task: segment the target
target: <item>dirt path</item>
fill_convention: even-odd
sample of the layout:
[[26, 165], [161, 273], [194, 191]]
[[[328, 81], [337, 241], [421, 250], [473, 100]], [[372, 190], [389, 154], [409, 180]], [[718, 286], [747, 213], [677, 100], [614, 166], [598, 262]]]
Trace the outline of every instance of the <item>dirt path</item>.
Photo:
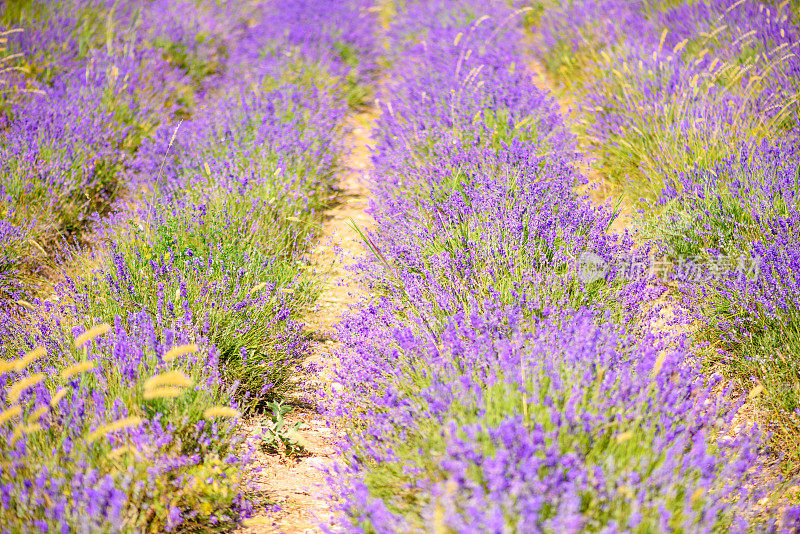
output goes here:
[[[311, 263], [324, 281], [324, 287], [315, 311], [306, 319], [307, 327], [317, 338], [309, 363], [317, 364], [321, 370], [318, 375], [298, 377], [306, 382], [304, 389], [336, 389], [329, 376], [337, 364], [330, 354], [337, 344], [331, 338], [330, 331], [351, 303], [363, 300], [366, 295], [348, 267], [366, 254], [361, 239], [350, 223], [351, 219], [361, 230], [370, 228], [373, 220], [366, 212], [368, 205], [368, 191], [364, 185], [365, 174], [370, 169], [369, 136], [375, 116], [371, 111], [354, 115], [348, 121], [351, 130], [344, 142], [350, 152], [337, 182], [343, 195], [341, 204], [327, 212], [320, 240], [311, 253]], [[331, 515], [326, 502], [319, 497], [325, 480], [321, 470], [335, 461], [335, 443], [339, 434], [335, 421], [326, 421], [312, 408], [297, 409], [286, 416], [287, 426], [299, 422], [300, 426], [292, 439], [304, 446], [309, 455], [296, 459], [282, 458], [276, 455], [260, 454], [261, 471], [257, 476], [257, 484], [270, 501], [279, 505], [281, 510], [252, 518], [236, 534], [297, 533], [319, 532], [319, 522], [329, 523]], [[248, 421], [253, 433], [267, 419]]]

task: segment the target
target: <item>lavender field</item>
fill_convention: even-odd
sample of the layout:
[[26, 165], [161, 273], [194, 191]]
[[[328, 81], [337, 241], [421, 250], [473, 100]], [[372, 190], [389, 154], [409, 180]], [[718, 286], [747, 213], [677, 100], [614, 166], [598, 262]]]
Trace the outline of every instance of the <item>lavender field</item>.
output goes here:
[[789, 0], [0, 0], [0, 532], [226, 532], [511, 533], [800, 532], [800, 1]]

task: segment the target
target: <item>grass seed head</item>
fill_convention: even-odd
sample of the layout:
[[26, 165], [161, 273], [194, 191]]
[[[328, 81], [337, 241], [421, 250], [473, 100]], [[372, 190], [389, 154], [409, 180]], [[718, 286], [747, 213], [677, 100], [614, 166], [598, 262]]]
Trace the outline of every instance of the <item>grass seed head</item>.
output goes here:
[[193, 380], [180, 371], [175, 370], [153, 376], [144, 383], [145, 390], [149, 390], [165, 386], [180, 387], [189, 387], [193, 384]]
[[616, 437], [616, 442], [619, 444], [623, 443], [627, 441], [633, 437], [633, 432], [629, 431], [627, 431], [620, 434]]
[[15, 368], [15, 361], [0, 360], [0, 374], [3, 374]]
[[84, 372], [93, 369], [95, 366], [95, 362], [92, 360], [77, 363], [62, 370], [59, 376], [64, 380], [66, 380], [73, 376]]
[[3, 424], [12, 418], [17, 416], [21, 414], [21, 407], [18, 405], [14, 405], [0, 413], [0, 424]]
[[666, 357], [666, 353], [661, 353], [657, 358], [654, 364], [651, 374], [651, 378], [655, 378], [661, 370], [664, 364]]
[[33, 424], [46, 413], [50, 409], [46, 406], [41, 406], [30, 414], [27, 420], [29, 424]]
[[123, 455], [123, 454], [130, 453], [134, 455], [138, 455], [138, 450], [134, 447], [129, 444], [126, 444], [116, 448], [109, 452], [108, 457], [111, 459], [116, 459]]
[[237, 418], [241, 416], [240, 412], [230, 407], [224, 406], [214, 406], [204, 411], [203, 416], [207, 419], [211, 419], [215, 417], [232, 418]]
[[763, 390], [763, 386], [759, 383], [749, 392], [748, 396], [748, 400], [752, 400], [756, 398], [761, 394]]
[[60, 402], [67, 394], [68, 390], [64, 388], [61, 388], [55, 393], [51, 399], [50, 404], [51, 408], [56, 407]]
[[662, 49], [668, 32], [668, 28], [665, 28], [662, 32], [659, 43], [658, 47], [657, 52], [660, 53]]
[[91, 443], [95, 441], [99, 438], [107, 434], [124, 429], [137, 426], [141, 424], [143, 420], [141, 417], [134, 416], [130, 416], [116, 421], [107, 425], [103, 425], [88, 435], [86, 439], [87, 443]]
[[688, 39], [685, 39], [677, 43], [673, 49], [673, 53], [676, 54], [682, 50], [688, 43]]
[[39, 431], [42, 430], [42, 426], [39, 424], [28, 424], [30, 425], [23, 426], [21, 429], [22, 433], [26, 434], [26, 435], [34, 433]]
[[253, 287], [250, 291], [251, 295], [253, 293], [256, 293], [266, 287], [266, 283], [264, 282], [262, 282]]
[[16, 371], [21, 371], [26, 368], [31, 363], [37, 359], [47, 354], [47, 350], [42, 347], [37, 347], [18, 360], [14, 361], [14, 367]]
[[172, 361], [179, 357], [194, 353], [198, 350], [198, 344], [187, 344], [185, 345], [177, 346], [171, 349], [163, 355], [163, 359], [166, 361]]
[[90, 341], [110, 331], [111, 327], [108, 323], [102, 323], [89, 329], [79, 336], [75, 338], [74, 343], [75, 348], [80, 348], [89, 341]]
[[144, 400], [149, 400], [161, 398], [173, 398], [181, 396], [183, 392], [183, 388], [177, 387], [158, 387], [151, 389], [146, 390], [143, 395]]
[[44, 373], [37, 373], [28, 376], [17, 381], [10, 385], [7, 389], [7, 393], [9, 402], [16, 403], [23, 391], [41, 382], [44, 378]]
[[27, 301], [22, 299], [15, 301], [20, 305], [32, 311], [36, 311], [36, 307], [34, 305]]

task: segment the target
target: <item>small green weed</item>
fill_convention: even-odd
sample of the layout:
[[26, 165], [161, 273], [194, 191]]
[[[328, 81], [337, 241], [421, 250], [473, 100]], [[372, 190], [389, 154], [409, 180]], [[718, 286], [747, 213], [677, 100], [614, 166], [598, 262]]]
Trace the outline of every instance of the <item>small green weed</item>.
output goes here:
[[294, 407], [283, 405], [278, 399], [266, 405], [272, 413], [270, 417], [270, 422], [263, 428], [266, 432], [262, 435], [263, 439], [261, 443], [262, 450], [271, 454], [282, 454], [287, 457], [292, 458], [305, 456], [309, 453], [304, 446], [293, 439], [293, 433], [298, 430], [303, 422], [296, 422], [288, 428], [285, 424], [284, 416], [292, 412]]

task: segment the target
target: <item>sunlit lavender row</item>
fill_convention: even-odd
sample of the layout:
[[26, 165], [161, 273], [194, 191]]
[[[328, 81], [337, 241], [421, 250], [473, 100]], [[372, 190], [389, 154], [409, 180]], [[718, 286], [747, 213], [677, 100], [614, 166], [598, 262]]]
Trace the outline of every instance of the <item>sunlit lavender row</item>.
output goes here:
[[[329, 476], [345, 528], [357, 532], [703, 532], [796, 531], [795, 455], [800, 428], [794, 415], [797, 402], [795, 251], [798, 174], [797, 145], [797, 5], [762, 2], [523, 2], [512, 4], [467, 1], [403, 2], [387, 30], [389, 70], [378, 97], [381, 111], [372, 187], [377, 227], [368, 241], [373, 255], [361, 268], [379, 299], [341, 324], [344, 393], [331, 413], [358, 423], [343, 447], [343, 466]], [[579, 260], [587, 254], [606, 265], [620, 265], [619, 257], [653, 261], [653, 253], [676, 265], [691, 256], [704, 276], [629, 277], [613, 267], [589, 278]], [[609, 231], [620, 205], [632, 214], [635, 223], [622, 233]], [[739, 276], [736, 260], [758, 258], [759, 276]], [[702, 259], [722, 260], [730, 260], [714, 277]], [[613, 198], [598, 206], [599, 187]]]
[[[711, 371], [721, 372], [742, 390], [763, 389], [754, 403], [754, 418], [771, 433], [772, 462], [787, 474], [797, 473], [800, 426], [796, 414], [799, 390], [797, 328], [800, 301], [797, 282], [798, 192], [800, 185], [800, 101], [800, 7], [797, 2], [715, 1], [694, 2], [573, 2], [568, 6], [540, 3], [534, 22], [540, 29], [539, 53], [547, 70], [559, 81], [561, 94], [570, 95], [581, 118], [577, 128], [607, 180], [619, 184], [642, 209], [640, 236], [653, 240], [661, 255], [679, 258], [746, 263], [757, 266], [754, 276], [740, 277], [735, 271], [697, 281], [675, 280], [675, 299], [682, 299], [697, 329], [698, 350]], [[599, 18], [600, 10], [613, 16]]]
[[239, 416], [283, 395], [308, 350], [308, 338], [299, 320], [317, 296], [317, 282], [306, 273], [304, 255], [319, 225], [322, 210], [336, 201], [333, 176], [339, 164], [343, 117], [369, 97], [368, 81], [374, 69], [371, 15], [358, 2], [114, 2], [78, 0], [59, 2], [13, 2], [3, 5], [2, 133], [0, 137], [0, 270], [2, 362], [0, 369], [0, 529], [4, 532], [143, 532], [225, 530], [275, 505], [251, 485], [260, 435], [246, 439], [239, 429]]
[[[255, 480], [273, 437], [297, 449], [289, 434], [268, 435], [245, 428], [244, 419], [304, 402], [342, 435], [323, 490], [340, 532], [796, 532], [800, 530], [800, 212], [800, 6], [796, 0], [193, 0], [8, 0], [0, 5], [0, 493], [0, 532], [228, 532], [282, 510]], [[374, 114], [372, 168], [365, 174], [375, 228], [359, 229], [365, 253], [353, 270], [365, 290], [333, 332], [332, 366], [323, 372], [305, 362], [314, 348], [312, 325], [324, 284], [310, 250], [321, 238], [328, 210], [348, 200], [337, 184], [348, 154], [348, 117], [367, 109]]]

